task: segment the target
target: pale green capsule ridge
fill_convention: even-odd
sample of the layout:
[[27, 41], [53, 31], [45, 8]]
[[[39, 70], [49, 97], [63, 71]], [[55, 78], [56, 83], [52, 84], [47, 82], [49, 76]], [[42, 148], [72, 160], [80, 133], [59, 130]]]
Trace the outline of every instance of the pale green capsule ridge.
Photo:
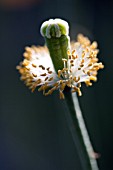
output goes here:
[[68, 36], [69, 32], [69, 27], [67, 22], [63, 20], [59, 19], [51, 19], [49, 20], [44, 22], [41, 27], [41, 34], [45, 39], [46, 44], [49, 50], [50, 55], [55, 69], [57, 73], [59, 69], [62, 70], [64, 66], [62, 59], [64, 59], [62, 58], [68, 59], [67, 51], [69, 50], [70, 46], [70, 37]]

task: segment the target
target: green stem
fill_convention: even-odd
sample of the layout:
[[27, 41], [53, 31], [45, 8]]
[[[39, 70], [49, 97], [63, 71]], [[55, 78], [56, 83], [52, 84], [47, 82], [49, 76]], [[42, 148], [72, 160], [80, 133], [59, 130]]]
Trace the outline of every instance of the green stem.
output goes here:
[[89, 137], [84, 121], [80, 108], [77, 96], [73, 92], [73, 95], [69, 89], [67, 89], [69, 90], [64, 92], [65, 97], [70, 113], [66, 113], [66, 115], [68, 122], [71, 133], [77, 150], [78, 152], [81, 163], [83, 170], [99, 170], [97, 163], [93, 155], [94, 153]]

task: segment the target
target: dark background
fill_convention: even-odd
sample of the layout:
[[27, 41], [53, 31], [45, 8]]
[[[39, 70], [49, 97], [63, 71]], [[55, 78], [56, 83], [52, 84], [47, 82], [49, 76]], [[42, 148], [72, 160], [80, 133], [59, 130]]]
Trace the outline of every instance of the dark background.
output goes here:
[[56, 1], [50, 0], [42, 0], [42, 2], [32, 1], [35, 3], [25, 5], [21, 5], [10, 3], [6, 0], [1, 0], [0, 3], [0, 74], [1, 78], [0, 83], [0, 170], [82, 170], [76, 149], [65, 118], [65, 114], [68, 110], [63, 100], [59, 100], [58, 93], [57, 91], [52, 96], [46, 97], [36, 91], [32, 94], [19, 79], [20, 76], [16, 70], [16, 66], [22, 59], [22, 54], [26, 45], [43, 45], [44, 41], [39, 32], [41, 23], [46, 19], [59, 17], [68, 20], [70, 25], [71, 39], [74, 39], [79, 32], [84, 34], [92, 40], [98, 40], [100, 52], [98, 56], [100, 60], [104, 63], [105, 69], [99, 72], [98, 81], [88, 88], [83, 85], [82, 88], [83, 96], [79, 97], [80, 103], [82, 109], [95, 151], [101, 154], [101, 156], [98, 160], [100, 170], [113, 170], [113, 68], [113, 1], [105, 0], [107, 1], [91, 0], [63, 0], [65, 1], [57, 0]]

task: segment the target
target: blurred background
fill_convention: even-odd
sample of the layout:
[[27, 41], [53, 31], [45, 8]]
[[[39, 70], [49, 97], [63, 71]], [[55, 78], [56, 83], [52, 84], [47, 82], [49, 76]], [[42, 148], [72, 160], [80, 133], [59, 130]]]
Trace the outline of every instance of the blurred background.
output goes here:
[[82, 87], [83, 96], [79, 97], [80, 103], [93, 145], [96, 152], [102, 156], [98, 159], [98, 163], [100, 170], [113, 170], [113, 68], [113, 1], [106, 0], [102, 1], [94, 0], [63, 0], [65, 1], [57, 0], [56, 1], [50, 0], [0, 0], [0, 68], [1, 72], [0, 91], [0, 170], [82, 170], [73, 140], [69, 130], [65, 114], [68, 110], [64, 101], [59, 99], [58, 92], [55, 92], [52, 96], [46, 97], [36, 91], [32, 94], [19, 79], [20, 75], [15, 68], [22, 59], [22, 55], [24, 51], [24, 46], [39, 45], [43, 45], [44, 41], [40, 34], [40, 24], [47, 19], [59, 17], [68, 21], [70, 25], [70, 30], [71, 38], [73, 41], [78, 33], [82, 33], [89, 37], [92, 41], [97, 39], [99, 46], [100, 52], [98, 56], [100, 61], [102, 61], [105, 65], [105, 69], [99, 72], [98, 81], [88, 88], [84, 84]]

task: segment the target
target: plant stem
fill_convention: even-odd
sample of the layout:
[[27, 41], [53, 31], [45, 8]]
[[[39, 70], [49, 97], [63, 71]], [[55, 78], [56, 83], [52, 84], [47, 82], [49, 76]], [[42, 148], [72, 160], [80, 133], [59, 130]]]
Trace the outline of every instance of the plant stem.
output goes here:
[[81, 162], [82, 168], [84, 170], [99, 170], [96, 160], [94, 156], [94, 153], [93, 148], [91, 144], [89, 136], [85, 125], [81, 110], [79, 104], [78, 99], [75, 93], [71, 93], [71, 89], [70, 91], [69, 89], [64, 92], [65, 97], [70, 113], [66, 113], [66, 115], [70, 130], [79, 156]]

